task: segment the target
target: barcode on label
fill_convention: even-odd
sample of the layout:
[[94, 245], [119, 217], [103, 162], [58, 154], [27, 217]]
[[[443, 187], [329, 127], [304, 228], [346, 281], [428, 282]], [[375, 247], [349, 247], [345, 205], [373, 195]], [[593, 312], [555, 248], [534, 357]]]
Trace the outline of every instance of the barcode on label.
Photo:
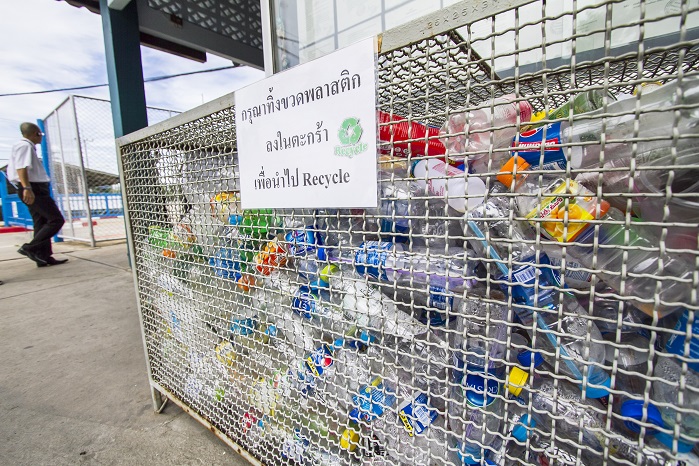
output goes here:
[[[582, 282], [591, 282], [591, 273], [587, 272], [583, 270], [577, 270], [583, 266], [577, 262], [567, 261], [566, 266], [565, 277], [570, 280], [574, 280]], [[561, 259], [555, 258], [550, 258], [551, 265], [556, 267], [560, 267], [562, 262]]]
[[573, 270], [567, 269], [565, 273], [565, 278], [583, 282], [587, 282], [591, 281], [591, 274], [587, 272], [580, 270]]
[[532, 266], [528, 266], [523, 269], [515, 272], [513, 275], [514, 281], [521, 283], [526, 283], [532, 281], [537, 275], [542, 272], [536, 268]]

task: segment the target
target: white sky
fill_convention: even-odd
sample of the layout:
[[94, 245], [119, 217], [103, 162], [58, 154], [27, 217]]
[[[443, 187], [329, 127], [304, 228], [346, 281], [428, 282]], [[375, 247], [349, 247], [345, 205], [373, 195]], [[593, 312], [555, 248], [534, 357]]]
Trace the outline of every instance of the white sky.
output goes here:
[[[49, 0], [1, 0], [0, 5], [0, 60], [2, 64], [0, 75], [0, 94], [107, 83], [104, 49], [100, 16], [81, 8], [76, 8], [64, 2]], [[249, 67], [241, 67], [235, 69], [176, 78], [145, 84], [147, 104], [151, 106], [184, 111], [219, 97], [264, 77], [264, 73]], [[44, 118], [68, 96], [70, 92], [57, 92], [39, 95], [0, 97], [0, 167], [6, 163], [12, 146], [20, 137], [18, 126], [22, 122]], [[211, 55], [203, 64], [151, 49], [141, 47], [145, 78], [231, 65], [230, 61]], [[108, 87], [71, 92], [72, 94], [109, 99]]]

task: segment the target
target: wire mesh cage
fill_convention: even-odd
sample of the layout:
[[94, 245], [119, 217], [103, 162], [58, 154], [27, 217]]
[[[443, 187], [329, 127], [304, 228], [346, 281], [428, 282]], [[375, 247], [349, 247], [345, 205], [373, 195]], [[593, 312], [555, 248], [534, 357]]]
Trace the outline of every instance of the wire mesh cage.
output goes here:
[[[378, 209], [240, 210], [234, 102], [231, 95], [118, 141], [140, 314], [152, 387], [188, 410], [255, 463], [270, 464], [496, 464], [660, 465], [697, 462], [692, 449], [699, 440], [697, 318], [699, 198], [696, 130], [699, 114], [695, 2], [669, 2], [658, 12], [645, 3], [629, 11], [629, 2], [507, 2], [507, 10], [470, 15], [482, 3], [464, 2], [409, 26], [416, 33], [385, 32], [378, 62]], [[672, 39], [651, 34], [660, 24]]]
[[[78, 96], [70, 96], [44, 119], [50, 163], [50, 172], [53, 194], [66, 222], [58, 236], [62, 238], [93, 243], [102, 241], [126, 238], [123, 220], [123, 210], [110, 101]], [[175, 111], [147, 107], [148, 122], [154, 124], [180, 113]]]

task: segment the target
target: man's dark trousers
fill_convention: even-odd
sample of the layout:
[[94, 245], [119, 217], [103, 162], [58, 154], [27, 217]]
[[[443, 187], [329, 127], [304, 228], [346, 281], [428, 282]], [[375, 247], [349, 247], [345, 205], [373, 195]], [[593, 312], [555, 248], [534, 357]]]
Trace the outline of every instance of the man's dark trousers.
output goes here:
[[[38, 257], [45, 260], [52, 256], [51, 238], [59, 232], [65, 222], [63, 217], [58, 207], [50, 195], [49, 183], [33, 183], [32, 181], [31, 185], [35, 198], [34, 203], [27, 206], [32, 217], [34, 228], [34, 236], [33, 240], [23, 246], [24, 249], [33, 253]], [[23, 191], [20, 187], [19, 196], [23, 200]]]

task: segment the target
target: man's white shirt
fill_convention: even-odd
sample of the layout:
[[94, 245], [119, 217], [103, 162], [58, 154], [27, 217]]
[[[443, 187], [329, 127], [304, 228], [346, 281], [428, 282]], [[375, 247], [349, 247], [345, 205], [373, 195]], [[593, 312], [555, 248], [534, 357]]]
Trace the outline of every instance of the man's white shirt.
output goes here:
[[28, 181], [38, 183], [51, 182], [41, 162], [38, 157], [34, 142], [24, 138], [13, 146], [7, 169], [7, 174], [8, 178], [12, 183], [17, 184], [20, 182], [17, 169], [27, 168]]

